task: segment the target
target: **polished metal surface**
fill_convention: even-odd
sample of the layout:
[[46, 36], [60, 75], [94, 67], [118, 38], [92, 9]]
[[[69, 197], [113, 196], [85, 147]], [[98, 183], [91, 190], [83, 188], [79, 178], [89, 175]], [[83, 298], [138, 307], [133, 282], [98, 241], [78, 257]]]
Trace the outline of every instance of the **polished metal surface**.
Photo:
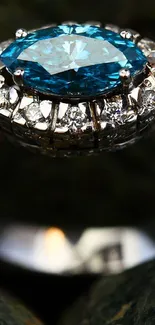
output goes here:
[[16, 70], [15, 71], [13, 77], [14, 82], [16, 85], [23, 86], [23, 80], [24, 70], [19, 68]]
[[127, 31], [123, 30], [123, 32], [122, 30], [120, 34], [122, 38], [129, 39], [129, 40], [132, 39], [132, 33], [129, 31]]
[[15, 34], [16, 39], [23, 38], [21, 37], [26, 37], [28, 33], [25, 29], [18, 29]]

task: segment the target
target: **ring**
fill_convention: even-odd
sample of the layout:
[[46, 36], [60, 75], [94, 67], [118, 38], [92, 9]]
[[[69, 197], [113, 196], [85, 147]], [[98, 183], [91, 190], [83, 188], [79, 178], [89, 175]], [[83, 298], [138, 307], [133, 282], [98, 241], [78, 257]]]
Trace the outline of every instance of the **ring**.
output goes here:
[[106, 150], [111, 151], [126, 147], [134, 142], [155, 126], [155, 42], [142, 36], [137, 32], [130, 29], [123, 30], [117, 26], [111, 25], [102, 26], [97, 22], [87, 22], [83, 24], [79, 24], [72, 22], [65, 22], [60, 25], [50, 25], [28, 32], [24, 29], [16, 30], [15, 39], [0, 43], [0, 128], [10, 140], [34, 151], [55, 156], [89, 155], [102, 152]]

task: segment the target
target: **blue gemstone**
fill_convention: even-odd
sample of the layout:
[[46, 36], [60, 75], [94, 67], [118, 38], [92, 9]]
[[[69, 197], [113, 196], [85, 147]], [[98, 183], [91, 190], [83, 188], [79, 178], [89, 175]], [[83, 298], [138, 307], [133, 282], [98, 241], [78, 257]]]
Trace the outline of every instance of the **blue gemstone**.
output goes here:
[[32, 88], [44, 93], [56, 95], [64, 97], [94, 97], [110, 91], [119, 86], [121, 82], [119, 72], [122, 68], [129, 69], [132, 77], [142, 71], [147, 61], [141, 50], [131, 41], [123, 38], [118, 34], [108, 30], [99, 27], [87, 25], [60, 25], [60, 26], [42, 29], [29, 34], [24, 38], [19, 39], [14, 42], [1, 54], [0, 59], [13, 75], [15, 69], [20, 68], [24, 69], [24, 82], [25, 86]]

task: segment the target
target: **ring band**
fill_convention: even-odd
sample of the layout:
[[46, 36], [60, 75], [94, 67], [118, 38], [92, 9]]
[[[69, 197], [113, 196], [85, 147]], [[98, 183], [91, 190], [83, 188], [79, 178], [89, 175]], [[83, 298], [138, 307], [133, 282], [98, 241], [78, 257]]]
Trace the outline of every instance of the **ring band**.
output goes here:
[[154, 127], [155, 111], [155, 42], [149, 39], [141, 37], [139, 33], [129, 29], [123, 30], [116, 26], [108, 25], [103, 27], [98, 23], [87, 22], [81, 25], [70, 22], [57, 26], [52, 25], [28, 32], [20, 28], [16, 33], [16, 41], [10, 40], [0, 44], [0, 127], [10, 140], [16, 142], [34, 151], [55, 156], [89, 155], [101, 152], [106, 150], [110, 151], [125, 147], [134, 142]]

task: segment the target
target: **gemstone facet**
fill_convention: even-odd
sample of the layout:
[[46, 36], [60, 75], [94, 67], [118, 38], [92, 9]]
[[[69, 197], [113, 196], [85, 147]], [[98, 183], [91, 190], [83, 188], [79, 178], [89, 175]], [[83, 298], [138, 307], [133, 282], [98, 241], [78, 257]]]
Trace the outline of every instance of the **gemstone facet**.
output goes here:
[[142, 71], [147, 61], [147, 59], [140, 49], [130, 40], [122, 38], [120, 34], [114, 32], [100, 27], [87, 25], [60, 25], [60, 26], [43, 29], [33, 32], [22, 38], [18, 39], [14, 42], [0, 55], [0, 59], [12, 74], [19, 68], [24, 70], [23, 81], [25, 86], [32, 88], [41, 92], [58, 96], [74, 98], [83, 97], [87, 98], [101, 95], [118, 87], [121, 83], [119, 72], [122, 69], [129, 69], [132, 77]]
[[41, 112], [39, 108], [39, 104], [37, 103], [34, 103], [30, 104], [26, 111], [26, 113], [25, 113], [27, 118], [31, 121], [34, 122], [38, 121], [42, 116]]
[[86, 109], [85, 107], [82, 103], [77, 106], [70, 106], [67, 111], [64, 117], [61, 122], [61, 125], [65, 127], [67, 125], [69, 130], [72, 132], [77, 132], [79, 131], [84, 127], [87, 120]]

